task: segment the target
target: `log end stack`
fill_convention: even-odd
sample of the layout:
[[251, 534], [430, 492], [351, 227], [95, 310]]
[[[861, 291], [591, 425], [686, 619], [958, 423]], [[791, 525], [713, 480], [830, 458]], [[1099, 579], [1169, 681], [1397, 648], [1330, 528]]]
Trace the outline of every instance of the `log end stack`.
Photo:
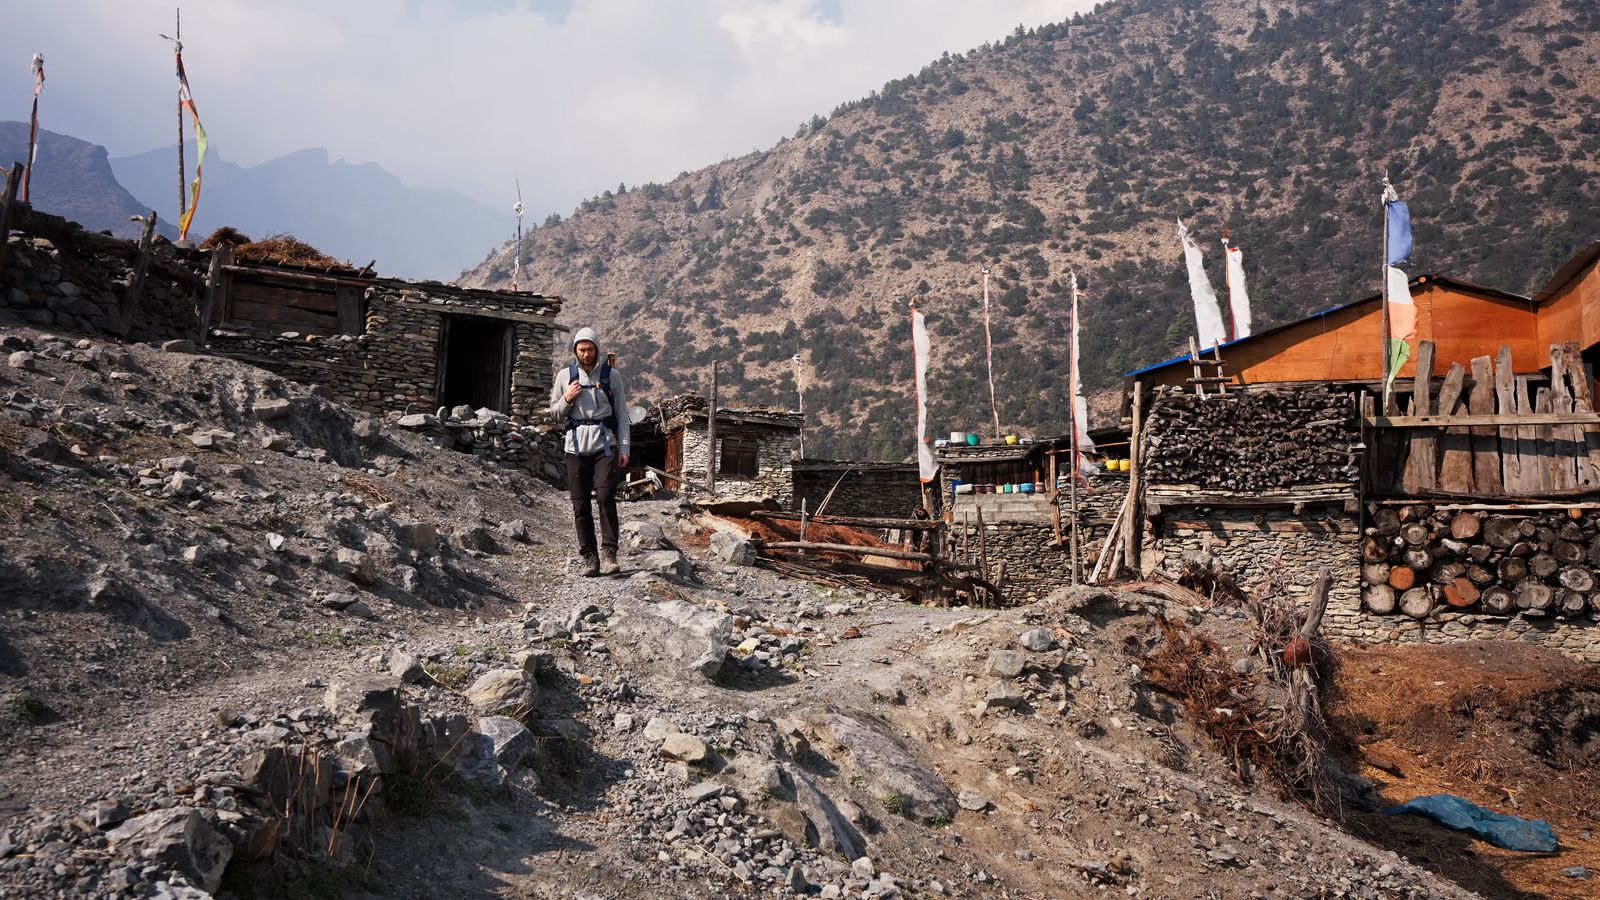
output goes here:
[[1448, 611], [1512, 616], [1575, 618], [1600, 614], [1600, 514], [1576, 509], [1532, 512], [1453, 510], [1418, 504], [1399, 507], [1369, 506], [1370, 523], [1361, 544], [1364, 607], [1376, 615], [1398, 614], [1421, 620]]
[[1350, 395], [1323, 388], [1293, 391], [1255, 389], [1205, 396], [1163, 388], [1152, 405], [1145, 430], [1143, 472], [1149, 484], [1187, 485], [1213, 491], [1253, 492], [1317, 484], [1346, 484], [1358, 480], [1360, 433]]

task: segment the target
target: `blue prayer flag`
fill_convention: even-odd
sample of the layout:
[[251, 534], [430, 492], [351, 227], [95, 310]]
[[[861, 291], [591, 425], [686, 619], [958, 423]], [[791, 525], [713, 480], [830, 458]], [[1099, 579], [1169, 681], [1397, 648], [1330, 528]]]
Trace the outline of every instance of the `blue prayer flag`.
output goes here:
[[1406, 261], [1412, 253], [1413, 242], [1409, 210], [1405, 202], [1397, 200], [1391, 200], [1386, 203], [1387, 227], [1387, 243], [1386, 253], [1388, 265], [1393, 265]]

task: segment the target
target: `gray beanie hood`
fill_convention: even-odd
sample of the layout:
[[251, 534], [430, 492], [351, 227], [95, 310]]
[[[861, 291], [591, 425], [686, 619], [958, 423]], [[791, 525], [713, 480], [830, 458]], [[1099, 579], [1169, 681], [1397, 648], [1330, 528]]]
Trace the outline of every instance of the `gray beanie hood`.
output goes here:
[[590, 327], [582, 327], [576, 331], [571, 342], [572, 348], [575, 354], [577, 344], [584, 341], [590, 342], [594, 344], [598, 354], [602, 350], [594, 329]]

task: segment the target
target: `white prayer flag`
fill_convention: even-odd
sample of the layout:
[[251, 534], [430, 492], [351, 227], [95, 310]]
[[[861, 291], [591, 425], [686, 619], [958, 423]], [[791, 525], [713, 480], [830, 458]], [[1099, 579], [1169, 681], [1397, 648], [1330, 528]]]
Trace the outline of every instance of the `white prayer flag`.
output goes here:
[[1217, 299], [1203, 268], [1203, 257], [1200, 249], [1180, 220], [1178, 224], [1178, 234], [1183, 245], [1195, 312], [1199, 346], [1203, 350], [1215, 347], [1226, 341], [1226, 333]]
[[917, 400], [917, 455], [920, 481], [925, 484], [933, 481], [936, 475], [936, 468], [930, 446], [926, 436], [926, 376], [931, 346], [924, 315], [913, 304], [911, 309]]
[[1231, 245], [1225, 237], [1223, 243], [1226, 261], [1226, 276], [1229, 293], [1231, 314], [1234, 328], [1233, 339], [1248, 337], [1251, 333], [1252, 317], [1242, 259], [1242, 252], [1238, 246]]

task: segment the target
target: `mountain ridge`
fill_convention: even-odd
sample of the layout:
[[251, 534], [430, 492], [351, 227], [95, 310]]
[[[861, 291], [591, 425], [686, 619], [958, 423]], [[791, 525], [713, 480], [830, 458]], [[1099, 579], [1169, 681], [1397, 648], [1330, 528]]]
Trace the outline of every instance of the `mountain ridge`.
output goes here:
[[[1214, 283], [1222, 283], [1218, 240], [1226, 227], [1244, 248], [1259, 329], [1376, 291], [1380, 176], [1386, 168], [1414, 211], [1418, 268], [1526, 292], [1594, 233], [1600, 137], [1587, 110], [1600, 90], [1600, 11], [1575, 0], [1482, 0], [1470, 4], [1272, 0], [1249, 8], [1211, 0], [1122, 0], [1084, 18], [1019, 33], [968, 54], [953, 54], [811, 122], [776, 146], [654, 184], [591, 198], [568, 219], [551, 218], [524, 239], [524, 286], [566, 296], [569, 319], [602, 328], [646, 391], [662, 394], [706, 384], [710, 358], [724, 361], [723, 393], [735, 402], [793, 404], [792, 354], [804, 356], [807, 401], [821, 453], [902, 459], [909, 450], [912, 409], [906, 301], [923, 298], [935, 340], [929, 415], [937, 430], [969, 430], [990, 418], [983, 372], [979, 268], [993, 267], [997, 387], [1004, 427], [1057, 434], [1065, 429], [1064, 275], [1074, 269], [1085, 283], [1083, 348], [1089, 385], [1109, 389], [1119, 373], [1165, 358], [1192, 333], [1192, 313], [1172, 219], [1181, 215], [1202, 243]], [[474, 285], [503, 286], [512, 268], [509, 245], [490, 256], [464, 279]]]
[[[39, 150], [31, 180], [31, 202], [37, 209], [68, 218], [93, 231], [109, 231], [117, 237], [133, 239], [141, 234], [142, 224], [131, 220], [133, 216], [148, 214], [153, 208], [142, 203], [116, 180], [106, 147], [68, 135], [41, 128], [39, 138]], [[29, 150], [29, 122], [0, 121], [0, 165], [9, 167], [13, 162], [27, 163]], [[157, 231], [171, 239], [177, 236], [176, 221], [161, 214], [158, 218]]]
[[[248, 167], [232, 161], [214, 144], [206, 160], [203, 194], [191, 237], [200, 239], [220, 225], [230, 225], [257, 239], [288, 232], [329, 254], [362, 265], [374, 259], [380, 271], [397, 276], [449, 280], [460, 274], [465, 260], [505, 242], [511, 216], [451, 189], [410, 186], [375, 162], [353, 163], [333, 158], [324, 147], [303, 148]], [[164, 201], [156, 207], [164, 217], [172, 208], [175, 145], [109, 160], [119, 180], [140, 198]], [[192, 144], [185, 148], [191, 167], [196, 155]]]

